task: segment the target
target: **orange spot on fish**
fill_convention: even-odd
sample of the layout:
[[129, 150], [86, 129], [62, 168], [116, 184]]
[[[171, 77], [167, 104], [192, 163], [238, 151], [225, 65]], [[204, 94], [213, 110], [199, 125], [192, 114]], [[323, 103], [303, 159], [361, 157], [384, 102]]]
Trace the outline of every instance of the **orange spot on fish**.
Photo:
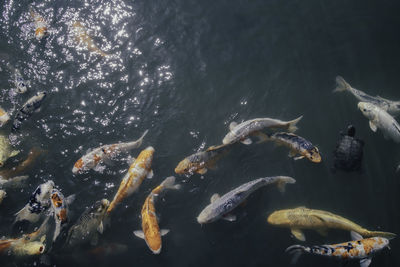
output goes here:
[[66, 222], [67, 220], [67, 211], [66, 209], [62, 209], [59, 214], [59, 218], [61, 221], [62, 222]]
[[47, 28], [45, 27], [40, 27], [42, 28], [37, 28], [35, 31], [35, 35], [37, 36], [41, 36], [46, 34], [47, 30]]
[[57, 193], [53, 193], [51, 196], [52, 201], [55, 207], [56, 206], [57, 208], [62, 206], [62, 200]]
[[74, 165], [74, 167], [78, 168], [76, 169], [81, 169], [83, 167], [84, 163], [82, 159], [82, 158], [78, 160]]

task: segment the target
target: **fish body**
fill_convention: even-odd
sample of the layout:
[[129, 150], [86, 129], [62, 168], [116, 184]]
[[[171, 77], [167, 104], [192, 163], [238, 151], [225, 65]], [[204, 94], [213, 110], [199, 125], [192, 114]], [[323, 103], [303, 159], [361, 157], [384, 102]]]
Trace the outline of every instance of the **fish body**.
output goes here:
[[[289, 156], [294, 158], [295, 160], [304, 158], [304, 157], [315, 163], [321, 162], [321, 157], [318, 148], [316, 147], [310, 142], [302, 137], [292, 133], [283, 132], [279, 132], [273, 134], [269, 137], [271, 140], [284, 145], [290, 148]], [[297, 157], [295, 157], [296, 155], [301, 155]]]
[[198, 223], [203, 224], [213, 222], [219, 219], [230, 212], [240, 204], [252, 193], [256, 190], [264, 186], [271, 184], [277, 184], [281, 191], [284, 191], [285, 186], [288, 182], [292, 184], [296, 182], [293, 178], [285, 176], [274, 176], [272, 177], [258, 178], [242, 185], [230, 191], [224, 195], [220, 197], [218, 194], [214, 194], [211, 199], [211, 203], [203, 209], [197, 218]]
[[42, 91], [43, 92], [41, 92], [36, 93], [36, 95], [32, 97], [22, 106], [17, 113], [15, 118], [14, 118], [12, 126], [12, 130], [15, 131], [19, 129], [23, 121], [30, 117], [33, 113], [39, 109], [41, 105], [47, 94], [47, 93]]
[[292, 233], [298, 240], [305, 241], [305, 236], [302, 230], [305, 229], [310, 229], [315, 230], [322, 234], [326, 232], [329, 229], [339, 229], [349, 231], [354, 231], [364, 237], [370, 237], [379, 236], [387, 238], [392, 238], [396, 236], [396, 234], [386, 232], [370, 231], [351, 221], [343, 217], [326, 211], [310, 209], [303, 207], [299, 207], [294, 209], [279, 210], [272, 213], [267, 220], [270, 224], [277, 226], [290, 228]]
[[7, 195], [6, 191], [2, 190], [0, 190], [0, 204], [1, 204], [3, 200], [6, 196]]
[[9, 141], [8, 137], [4, 136], [5, 135], [0, 134], [0, 167], [4, 166], [5, 162], [11, 157], [13, 157], [19, 154], [19, 151], [13, 149]]
[[93, 39], [88, 35], [84, 27], [81, 22], [77, 21], [76, 20], [73, 24], [73, 25], [75, 36], [77, 42], [86, 46], [89, 51], [97, 53], [104, 57], [109, 55], [97, 47], [94, 43]]
[[103, 233], [103, 219], [106, 211], [110, 203], [107, 199], [102, 199], [101, 201], [97, 201], [82, 214], [74, 225], [69, 229], [66, 244], [70, 247], [76, 248], [77, 246], [87, 242], [91, 242], [91, 244], [96, 245], [98, 237], [98, 233]]
[[72, 195], [67, 198], [65, 198], [63, 194], [57, 189], [53, 188], [50, 195], [50, 200], [52, 211], [53, 212], [56, 225], [55, 230], [53, 237], [53, 241], [55, 241], [59, 235], [63, 227], [64, 228], [68, 222], [69, 218], [68, 217], [68, 204], [72, 202], [74, 200], [75, 196], [76, 195]]
[[158, 195], [167, 189], [179, 189], [180, 185], [175, 185], [175, 177], [172, 176], [165, 179], [160, 185], [153, 189], [146, 199], [141, 211], [142, 223], [142, 231], [134, 231], [135, 235], [145, 240], [147, 245], [154, 254], [160, 254], [162, 246], [161, 236], [169, 232], [169, 230], [160, 230], [157, 219], [155, 207], [154, 202]]
[[400, 142], [400, 126], [396, 120], [389, 114], [384, 110], [373, 104], [365, 102], [359, 102], [358, 107], [361, 111], [365, 117], [369, 118], [369, 125], [372, 131], [376, 132], [378, 128], [382, 131], [383, 135], [387, 138], [389, 137], [394, 141], [398, 143]]
[[7, 123], [10, 119], [10, 117], [8, 113], [2, 108], [0, 106], [0, 127], [1, 127]]
[[216, 161], [223, 157], [227, 153], [231, 146], [229, 145], [221, 145], [219, 146], [210, 146], [207, 150], [198, 152], [187, 157], [181, 161], [179, 163], [175, 169], [175, 173], [180, 174], [192, 174], [195, 172], [199, 174], [205, 174], [208, 168], [215, 168]]
[[127, 197], [133, 193], [138, 190], [139, 187], [143, 181], [145, 177], [151, 178], [153, 175], [151, 168], [154, 152], [155, 151], [153, 147], [149, 146], [141, 152], [136, 159], [131, 165], [127, 173], [123, 178], [116, 194], [110, 204], [106, 212], [109, 213], [120, 203]]
[[31, 9], [30, 12], [32, 18], [34, 22], [35, 28], [35, 38], [38, 40], [40, 40], [48, 35], [47, 26], [48, 26], [46, 22], [42, 16], [38, 13]]
[[353, 241], [330, 245], [326, 245], [314, 246], [309, 247], [298, 245], [294, 245], [287, 248], [285, 251], [293, 255], [292, 263], [295, 263], [298, 259], [303, 253], [318, 255], [335, 258], [341, 260], [360, 260], [361, 267], [366, 267], [370, 265], [371, 261], [373, 255], [378, 252], [389, 246], [389, 240], [385, 238], [381, 237], [375, 237], [363, 239], [362, 237], [356, 233], [352, 232]]
[[23, 162], [16, 166], [9, 169], [1, 170], [0, 173], [0, 181], [2, 180], [6, 180], [10, 179], [15, 178], [20, 175], [25, 173], [32, 167], [39, 157], [39, 156], [45, 152], [46, 151], [33, 147], [29, 152], [27, 157]]
[[104, 145], [100, 147], [94, 149], [76, 161], [71, 171], [75, 174], [82, 173], [96, 167], [101, 163], [105, 161], [109, 160], [117, 156], [119, 153], [131, 150], [140, 147], [142, 143], [144, 138], [148, 132], [147, 129], [143, 134], [138, 140], [130, 142], [123, 143], [119, 143], [108, 145]]
[[377, 106], [394, 116], [400, 114], [400, 101], [392, 101], [378, 96], [374, 97], [367, 94], [350, 86], [341, 76], [337, 76], [336, 79], [337, 86], [335, 90], [333, 91], [336, 92], [347, 91], [354, 95], [359, 101], [364, 102], [370, 103]]
[[277, 130], [275, 129], [286, 130], [292, 132], [297, 130], [296, 124], [301, 120], [302, 116], [301, 116], [296, 119], [291, 121], [282, 121], [277, 119], [267, 118], [258, 118], [242, 122], [243, 123], [238, 124], [233, 121], [230, 125], [230, 131], [223, 139], [223, 144], [231, 144], [239, 141], [245, 144], [251, 144], [251, 141], [248, 137], [251, 135], [257, 135], [263, 139], [263, 133], [260, 132], [267, 128], [271, 130]]
[[54, 187], [54, 183], [51, 179], [45, 183], [39, 185], [30, 197], [29, 201], [20, 211], [16, 213], [16, 217], [15, 222], [20, 221], [26, 220], [33, 223], [38, 221], [43, 211], [47, 209], [50, 205], [49, 200], [50, 194]]

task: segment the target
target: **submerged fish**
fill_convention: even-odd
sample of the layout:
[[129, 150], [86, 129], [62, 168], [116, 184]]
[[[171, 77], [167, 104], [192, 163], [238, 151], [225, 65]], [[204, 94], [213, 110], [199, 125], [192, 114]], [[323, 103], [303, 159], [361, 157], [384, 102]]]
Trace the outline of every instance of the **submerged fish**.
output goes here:
[[180, 162], [175, 169], [175, 173], [180, 174], [192, 174], [195, 172], [199, 174], [205, 174], [209, 168], [214, 169], [215, 167], [216, 161], [225, 155], [231, 147], [230, 145], [221, 145], [217, 146], [213, 146], [209, 147], [206, 151], [201, 151], [191, 155], [187, 157]]
[[128, 248], [128, 246], [124, 244], [114, 243], [108, 243], [106, 244], [105, 244], [89, 250], [88, 253], [91, 255], [97, 256], [97, 257], [101, 256], [105, 257], [106, 256], [124, 253]]
[[2, 190], [0, 190], [0, 204], [1, 204], [3, 200], [6, 196], [7, 195], [6, 191]]
[[23, 162], [16, 166], [9, 169], [1, 170], [0, 173], [0, 180], [7, 180], [15, 177], [25, 173], [31, 168], [39, 157], [41, 155], [46, 151], [44, 151], [39, 148], [33, 147], [29, 152], [27, 157]]
[[96, 167], [101, 163], [109, 160], [117, 156], [119, 153], [131, 150], [140, 147], [142, 143], [144, 138], [148, 132], [147, 129], [138, 140], [130, 142], [124, 143], [119, 143], [108, 145], [104, 145], [100, 147], [94, 149], [89, 152], [78, 160], [74, 165], [72, 170], [73, 174], [82, 173]]
[[8, 137], [4, 136], [5, 135], [0, 134], [0, 167], [4, 166], [5, 162], [11, 157], [13, 157], [19, 154], [19, 151], [17, 150], [13, 150], [13, 149], [9, 141]]
[[305, 229], [310, 229], [318, 231], [321, 234], [325, 235], [328, 229], [338, 229], [357, 232], [364, 237], [370, 237], [379, 236], [387, 238], [393, 238], [397, 235], [388, 232], [370, 231], [351, 221], [338, 215], [326, 211], [309, 209], [303, 207], [299, 207], [294, 209], [279, 210], [272, 213], [267, 220], [270, 224], [281, 227], [287, 227], [291, 229], [291, 232], [298, 240], [305, 241], [305, 236], [302, 230]]
[[107, 209], [110, 203], [107, 199], [102, 199], [101, 201], [97, 201], [82, 214], [74, 225], [69, 229], [66, 244], [70, 247], [76, 248], [76, 246], [84, 243], [89, 242], [93, 245], [96, 245], [98, 241], [99, 233], [102, 234], [104, 229], [103, 222], [104, 217]]
[[73, 24], [74, 31], [76, 40], [77, 42], [86, 46], [89, 51], [98, 53], [99, 54], [104, 57], [109, 55], [97, 47], [94, 43], [92, 38], [87, 34], [84, 26], [79, 21], [75, 21]]
[[142, 225], [142, 231], [134, 231], [134, 234], [138, 237], [144, 239], [146, 243], [150, 249], [154, 254], [160, 254], [162, 246], [161, 237], [170, 231], [164, 229], [160, 231], [158, 223], [154, 204], [155, 198], [159, 196], [164, 190], [171, 189], [180, 189], [180, 185], [175, 183], [175, 177], [172, 176], [165, 179], [160, 185], [153, 189], [146, 199], [141, 211]]
[[134, 193], [138, 189], [145, 177], [149, 178], [153, 178], [153, 172], [151, 168], [154, 152], [155, 151], [153, 147], [149, 146], [141, 152], [136, 159], [131, 165], [127, 173], [123, 178], [116, 194], [110, 204], [107, 210], [107, 215], [120, 203], [127, 197]]
[[385, 238], [381, 237], [375, 237], [363, 239], [358, 233], [352, 232], [353, 241], [346, 242], [338, 244], [307, 247], [299, 245], [294, 245], [287, 248], [285, 251], [293, 255], [292, 263], [296, 263], [301, 254], [308, 253], [308, 254], [319, 255], [335, 258], [342, 260], [350, 260], [348, 259], [360, 260], [360, 267], [367, 267], [370, 265], [373, 255], [386, 247], [389, 247], [389, 240]]
[[37, 92], [35, 96], [31, 97], [22, 107], [17, 113], [12, 125], [12, 130], [15, 131], [19, 129], [23, 121], [30, 117], [35, 111], [39, 110], [40, 107], [47, 94], [46, 92]]
[[197, 218], [198, 223], [202, 224], [209, 223], [213, 222], [223, 217], [227, 220], [232, 221], [236, 220], [236, 217], [232, 215], [226, 215], [244, 201], [248, 196], [256, 190], [264, 186], [272, 184], [277, 184], [278, 188], [283, 192], [287, 183], [292, 184], [296, 182], [296, 180], [290, 177], [286, 176], [274, 176], [272, 177], [258, 178], [242, 185], [230, 191], [221, 197], [217, 194], [214, 194], [211, 198], [211, 202], [208, 206], [203, 209]]
[[[294, 161], [295, 160], [306, 158], [315, 163], [321, 162], [321, 157], [318, 148], [314, 146], [311, 142], [299, 136], [292, 133], [280, 132], [275, 133], [268, 137], [270, 140], [274, 141], [279, 144], [282, 144], [290, 148], [289, 157], [294, 157]], [[299, 154], [300, 156], [295, 157]]]
[[298, 117], [298, 118], [291, 121], [282, 121], [277, 119], [267, 118], [258, 118], [242, 122], [243, 123], [238, 124], [232, 121], [229, 127], [230, 131], [223, 139], [223, 144], [231, 144], [239, 141], [247, 145], [251, 144], [252, 142], [249, 136], [254, 135], [258, 136], [262, 141], [266, 141], [266, 135], [260, 131], [266, 128], [274, 130], [280, 129], [282, 130], [286, 130], [290, 132], [295, 132], [297, 129], [296, 124], [301, 120], [302, 116]]
[[38, 40], [40, 40], [48, 35], [47, 27], [47, 23], [46, 22], [42, 16], [36, 12], [31, 8], [30, 10], [30, 14], [34, 22], [35, 26], [35, 38]]
[[4, 178], [0, 177], [0, 188], [19, 188], [23, 187], [24, 182], [30, 177], [27, 175], [23, 175], [25, 176], [19, 176], [13, 177], [9, 179], [2, 179]]
[[365, 102], [359, 102], [358, 107], [361, 111], [365, 117], [369, 118], [369, 125], [372, 131], [376, 132], [378, 128], [382, 131], [383, 135], [387, 138], [389, 137], [396, 142], [400, 143], [400, 126], [394, 118], [384, 110], [373, 104]]
[[336, 79], [337, 86], [334, 92], [337, 92], [348, 91], [356, 97], [359, 101], [373, 104], [393, 115], [398, 115], [400, 112], [400, 101], [392, 101], [378, 96], [374, 97], [367, 94], [350, 86], [341, 76], [337, 76]]
[[2, 108], [0, 106], [0, 127], [1, 127], [7, 123], [9, 121], [10, 117], [6, 111]]
[[51, 179], [45, 183], [39, 185], [30, 197], [29, 202], [19, 211], [15, 214], [16, 216], [15, 222], [26, 220], [32, 223], [37, 222], [42, 214], [42, 212], [50, 206], [49, 197], [50, 197], [50, 193], [53, 189], [54, 183]]
[[55, 241], [59, 235], [63, 227], [64, 228], [65, 227], [69, 220], [68, 215], [68, 205], [74, 201], [75, 197], [75, 195], [71, 195], [65, 199], [63, 194], [58, 190], [53, 188], [50, 195], [50, 199], [52, 210], [53, 214], [54, 212], [54, 217], [56, 225], [55, 230], [53, 237], [53, 241]]
[[27, 87], [28, 83], [24, 80], [20, 71], [9, 64], [7, 64], [8, 68], [10, 69], [14, 76], [14, 78], [13, 83], [14, 83], [16, 88], [15, 89], [14, 91], [19, 94], [23, 94], [23, 93], [27, 92]]

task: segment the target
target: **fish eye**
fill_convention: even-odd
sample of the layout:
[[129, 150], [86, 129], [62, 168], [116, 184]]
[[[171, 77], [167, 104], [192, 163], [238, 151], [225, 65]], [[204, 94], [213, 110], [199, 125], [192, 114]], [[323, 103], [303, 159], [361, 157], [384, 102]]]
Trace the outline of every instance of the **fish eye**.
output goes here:
[[364, 107], [363, 111], [366, 112], [367, 111]]
[[39, 251], [40, 252], [42, 252], [44, 248], [42, 247], [44, 246], [40, 246]]

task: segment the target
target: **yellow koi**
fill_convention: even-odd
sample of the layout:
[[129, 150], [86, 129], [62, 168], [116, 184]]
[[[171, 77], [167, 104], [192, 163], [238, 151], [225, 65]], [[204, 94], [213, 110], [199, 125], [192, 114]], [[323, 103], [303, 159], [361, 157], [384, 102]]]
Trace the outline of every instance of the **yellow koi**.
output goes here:
[[109, 55], [100, 49], [95, 45], [93, 40], [87, 33], [84, 26], [79, 21], [75, 21], [73, 24], [73, 25], [75, 32], [75, 37], [77, 41], [78, 42], [85, 45], [89, 51], [95, 52], [99, 54], [104, 57]]

